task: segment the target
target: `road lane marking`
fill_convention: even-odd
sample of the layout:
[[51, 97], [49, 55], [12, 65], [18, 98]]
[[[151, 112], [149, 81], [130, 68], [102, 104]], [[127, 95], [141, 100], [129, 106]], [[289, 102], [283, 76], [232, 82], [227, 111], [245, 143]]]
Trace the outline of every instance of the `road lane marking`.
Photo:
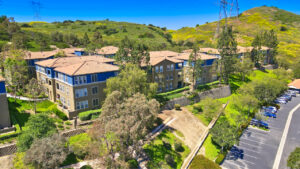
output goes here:
[[292, 117], [294, 113], [300, 106], [300, 104], [299, 104], [291, 110], [288, 116], [288, 117], [284, 130], [280, 143], [276, 156], [274, 161], [273, 168], [274, 169], [279, 169], [279, 165], [281, 160], [282, 155], [284, 146], [285, 144], [289, 129], [292, 118]]

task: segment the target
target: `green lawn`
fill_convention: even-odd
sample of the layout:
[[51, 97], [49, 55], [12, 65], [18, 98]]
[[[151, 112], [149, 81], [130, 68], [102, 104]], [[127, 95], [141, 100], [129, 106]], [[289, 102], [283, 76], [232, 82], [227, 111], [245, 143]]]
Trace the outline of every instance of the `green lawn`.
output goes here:
[[[159, 136], [149, 144], [145, 145], [144, 148], [145, 151], [150, 158], [151, 159], [148, 163], [148, 168], [152, 169], [157, 168], [159, 168], [163, 166], [163, 168], [175, 168], [180, 169], [181, 166], [185, 157], [187, 157], [190, 152], [190, 149], [185, 145], [173, 134], [168, 130], [164, 130]], [[166, 163], [165, 157], [167, 154], [171, 156], [174, 160], [174, 162], [172, 166]], [[184, 150], [181, 152], [176, 151], [175, 148], [175, 143], [181, 143]], [[162, 163], [164, 163], [162, 165], [158, 165]]]
[[214, 161], [217, 157], [220, 151], [220, 148], [212, 142], [212, 136], [209, 134], [203, 145], [203, 146], [205, 149], [205, 157], [207, 157], [209, 159]]

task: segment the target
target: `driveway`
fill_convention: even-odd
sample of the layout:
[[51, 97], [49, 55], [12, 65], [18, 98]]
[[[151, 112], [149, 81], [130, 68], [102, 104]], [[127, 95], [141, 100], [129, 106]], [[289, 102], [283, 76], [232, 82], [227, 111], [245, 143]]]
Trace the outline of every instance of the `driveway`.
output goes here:
[[[277, 112], [277, 119], [270, 118], [266, 121], [269, 125], [270, 129], [269, 131], [265, 131], [249, 127], [250, 128], [246, 129], [240, 139], [239, 145], [235, 146], [237, 147], [230, 152], [229, 152], [225, 160], [221, 166], [228, 169], [272, 169], [273, 165], [281, 139], [285, 126], [288, 116], [290, 111], [300, 103], [300, 97], [298, 96], [288, 103], [284, 105], [281, 105], [281, 109]], [[279, 169], [286, 169], [286, 160], [289, 154], [294, 148], [300, 144], [300, 125], [296, 123], [298, 123], [300, 119], [300, 108], [294, 114], [292, 119], [290, 128], [287, 139], [285, 145]]]

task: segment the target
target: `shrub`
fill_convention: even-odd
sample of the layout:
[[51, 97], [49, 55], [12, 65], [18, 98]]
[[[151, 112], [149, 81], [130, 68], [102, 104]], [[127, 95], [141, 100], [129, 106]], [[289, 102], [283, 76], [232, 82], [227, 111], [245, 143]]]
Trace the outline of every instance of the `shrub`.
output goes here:
[[169, 166], [170, 165], [173, 169], [175, 165], [175, 163], [174, 159], [170, 154], [166, 154], [165, 156], [165, 160]]
[[102, 109], [98, 109], [96, 110], [92, 110], [84, 112], [83, 112], [78, 115], [81, 121], [84, 121], [89, 120], [93, 117], [91, 116], [94, 115], [100, 114], [101, 110]]
[[226, 153], [219, 153], [216, 160], [214, 161], [218, 164], [221, 164], [224, 160], [225, 156], [226, 158]]
[[13, 165], [15, 169], [34, 169], [34, 167], [30, 165], [26, 165], [24, 162], [24, 158], [25, 154], [23, 151], [22, 153], [18, 152], [19, 153], [16, 153], [14, 158], [13, 161]]
[[72, 122], [68, 121], [66, 121], [65, 124], [68, 125], [72, 125]]
[[202, 109], [202, 105], [200, 104], [196, 104], [192, 107], [199, 112], [200, 112], [204, 111]]
[[81, 169], [94, 169], [89, 165], [85, 165], [80, 168]]
[[217, 164], [210, 160], [206, 158], [202, 155], [199, 155], [195, 157], [192, 162], [190, 166], [190, 169], [221, 169], [221, 167]]
[[129, 159], [127, 163], [129, 164], [129, 168], [132, 169], [138, 169], [139, 167], [138, 163], [135, 159], [131, 159], [130, 161]]
[[145, 32], [147, 33], [141, 34], [137, 37], [142, 38], [155, 38], [155, 36], [151, 33]]
[[175, 142], [174, 146], [176, 151], [179, 152], [184, 152], [184, 148], [180, 142]]
[[172, 148], [171, 144], [167, 142], [163, 141], [163, 143], [164, 147], [168, 150], [171, 150]]
[[105, 34], [109, 36], [110, 35], [118, 33], [118, 30], [111, 28], [110, 29], [106, 29], [104, 32]]
[[175, 110], [180, 110], [181, 109], [181, 105], [180, 104], [176, 104], [175, 105], [174, 104]]
[[68, 117], [66, 116], [67, 115], [62, 112], [63, 111], [58, 110], [56, 107], [51, 110], [55, 113], [56, 116], [63, 120], [68, 120]]

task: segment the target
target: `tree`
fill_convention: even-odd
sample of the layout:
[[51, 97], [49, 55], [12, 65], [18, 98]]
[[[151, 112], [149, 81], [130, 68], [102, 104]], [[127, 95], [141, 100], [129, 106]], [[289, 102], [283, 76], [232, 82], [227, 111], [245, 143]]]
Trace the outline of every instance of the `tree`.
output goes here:
[[287, 166], [291, 168], [292, 169], [299, 169], [300, 167], [300, 147], [296, 147], [294, 151], [289, 155], [287, 162]]
[[85, 46], [87, 46], [90, 42], [90, 40], [86, 32], [85, 32], [84, 36], [82, 40], [82, 44]]
[[236, 72], [239, 73], [240, 77], [241, 77], [242, 81], [246, 81], [245, 80], [246, 75], [248, 75], [252, 72], [254, 65], [250, 58], [246, 56], [249, 54], [246, 54], [244, 58], [240, 61], [236, 63], [235, 68]]
[[259, 35], [256, 35], [251, 45], [252, 45], [253, 48], [251, 52], [251, 56], [252, 60], [255, 64], [255, 66], [260, 67], [260, 66], [263, 62], [264, 58], [264, 56], [261, 51], [262, 43], [262, 39], [261, 35], [257, 34]]
[[209, 97], [206, 98], [202, 100], [201, 100], [199, 104], [201, 105], [203, 113], [207, 119], [211, 119], [210, 120], [220, 113], [223, 109], [222, 103], [220, 101], [213, 99]]
[[92, 39], [93, 43], [99, 44], [103, 44], [103, 38], [100, 32], [98, 31], [96, 31], [93, 36], [93, 41]]
[[295, 65], [294, 63], [293, 70], [294, 78], [300, 78], [300, 62], [298, 61]]
[[[28, 80], [27, 78], [28, 72], [27, 64], [25, 60], [24, 59], [25, 55], [24, 51], [20, 50], [10, 50], [6, 52], [7, 59], [6, 57], [4, 65], [5, 73], [5, 78], [6, 78], [10, 88], [12, 89], [12, 93], [16, 96], [19, 89], [23, 88]], [[16, 102], [16, 98], [15, 96], [15, 100]]]
[[197, 46], [194, 46], [193, 51], [190, 55], [189, 58], [188, 63], [189, 61], [189, 68], [188, 70], [191, 77], [192, 82], [191, 85], [191, 90], [194, 91], [196, 87], [197, 80], [201, 77], [203, 69], [202, 65], [203, 63], [202, 59], [201, 61], [201, 56], [198, 55], [199, 50]]
[[230, 75], [234, 72], [234, 66], [237, 60], [237, 43], [233, 33], [232, 27], [224, 27], [222, 31], [218, 40], [218, 48], [221, 56], [220, 63], [220, 71], [221, 77], [224, 81], [227, 85], [228, 84]]
[[139, 66], [141, 66], [143, 62], [143, 64], [149, 65], [150, 57], [148, 50], [148, 46], [142, 43], [138, 43], [135, 41], [131, 40], [126, 36], [121, 42], [119, 49], [115, 56], [116, 61], [120, 63], [128, 63], [135, 64]]
[[278, 50], [277, 52], [279, 41], [278, 43], [277, 35], [273, 29], [269, 30], [271, 31], [265, 31], [263, 35], [263, 45], [269, 48], [268, 58], [266, 59], [268, 59], [268, 63], [270, 63], [270, 60], [274, 60], [276, 55], [278, 54]]
[[212, 135], [212, 140], [221, 147], [221, 151], [223, 152], [232, 146], [236, 143], [238, 139], [238, 135], [235, 127], [230, 125], [227, 119], [221, 122], [217, 122], [217, 123], [210, 131]]
[[25, 35], [22, 33], [15, 33], [14, 35], [13, 33], [12, 39], [12, 41], [11, 39], [14, 48], [17, 49], [25, 49], [26, 44], [27, 40]]
[[124, 69], [122, 69], [118, 76], [111, 78], [108, 79], [106, 83], [106, 87], [105, 91], [108, 95], [114, 91], [120, 91], [124, 97], [128, 97], [132, 96], [137, 93], [139, 93], [143, 94], [148, 97], [152, 97], [156, 94], [157, 88], [157, 84], [155, 83], [149, 83], [147, 79], [147, 73], [143, 70], [142, 70], [136, 65], [131, 64], [127, 64]]
[[60, 164], [64, 163], [63, 162], [66, 158], [69, 152], [68, 147], [66, 147], [66, 139], [58, 134], [55, 134], [50, 137], [48, 137], [36, 140], [33, 143], [26, 153], [24, 161], [25, 161], [25, 163], [33, 165], [35, 168], [48, 169], [58, 168]]
[[238, 95], [234, 97], [233, 98], [233, 102], [232, 104], [236, 110], [237, 110], [245, 116], [249, 116], [256, 111], [259, 107], [259, 101], [252, 95], [244, 93], [245, 94]]
[[34, 113], [36, 113], [36, 103], [37, 103], [36, 99], [44, 93], [45, 89], [43, 86], [37, 79], [33, 78], [29, 81], [29, 82], [26, 87], [31, 99], [33, 99], [34, 105]]
[[34, 140], [42, 138], [48, 137], [57, 132], [57, 130], [54, 121], [47, 116], [49, 115], [43, 114], [38, 114], [36, 115], [30, 116], [29, 120], [28, 121], [25, 125], [25, 129], [19, 136], [17, 140], [17, 143], [18, 151], [23, 152], [30, 148]]
[[[139, 93], [135, 94], [131, 97], [127, 98], [123, 98], [121, 93], [119, 91], [115, 91], [106, 98], [102, 108], [102, 112], [97, 122], [95, 122], [90, 133], [91, 137], [99, 142], [102, 147], [105, 146], [104, 150], [102, 151], [111, 164], [115, 164], [117, 159], [121, 160], [125, 157], [129, 157], [134, 158], [135, 156], [139, 156], [142, 151], [142, 142], [141, 142], [152, 127], [159, 111], [159, 104], [155, 99], [148, 101], [144, 95]], [[117, 152], [119, 154], [119, 158], [116, 157]]]
[[56, 31], [56, 32], [51, 33], [51, 38], [53, 42], [63, 42], [63, 34], [59, 32]]

